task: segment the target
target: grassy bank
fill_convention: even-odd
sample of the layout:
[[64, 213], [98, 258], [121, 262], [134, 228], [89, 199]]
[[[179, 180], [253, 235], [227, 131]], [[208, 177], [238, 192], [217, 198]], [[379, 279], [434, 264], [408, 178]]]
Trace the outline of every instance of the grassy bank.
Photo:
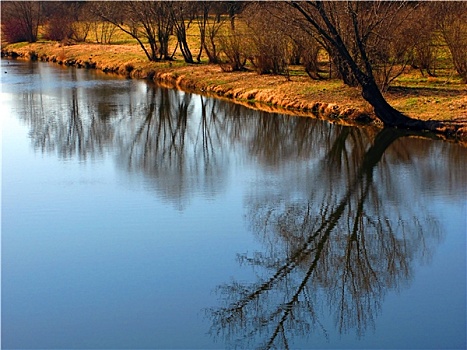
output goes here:
[[[218, 65], [201, 64], [187, 65], [180, 59], [170, 62], [148, 62], [140, 48], [136, 45], [127, 44], [113, 45], [86, 44], [72, 45], [63, 45], [53, 42], [39, 42], [30, 44], [22, 43], [7, 45], [2, 48], [2, 53], [7, 55], [52, 62], [65, 65], [97, 69], [136, 78], [153, 80], [162, 85], [229, 99], [258, 109], [318, 117], [341, 123], [376, 123], [369, 106], [361, 97], [358, 89], [348, 87], [338, 80], [311, 81], [300, 66], [291, 66], [289, 77], [268, 75], [259, 75], [254, 72], [223, 72]], [[418, 70], [410, 70], [395, 81], [394, 86], [385, 96], [391, 105], [410, 116], [422, 120], [440, 120], [458, 125], [465, 125], [459, 131], [457, 137], [467, 140], [467, 87], [449, 71], [442, 72], [436, 77], [423, 77]]]

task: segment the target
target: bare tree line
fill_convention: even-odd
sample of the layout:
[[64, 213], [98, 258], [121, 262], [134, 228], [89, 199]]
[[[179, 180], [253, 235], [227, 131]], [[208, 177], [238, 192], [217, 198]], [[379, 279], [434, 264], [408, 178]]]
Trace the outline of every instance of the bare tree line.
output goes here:
[[[71, 39], [78, 42], [89, 41], [111, 43], [112, 34], [117, 28], [127, 33], [140, 43], [149, 60], [172, 60], [174, 55], [169, 52], [168, 41], [172, 36], [177, 38], [178, 48], [186, 61], [193, 63], [192, 50], [199, 51], [195, 61], [200, 61], [203, 51], [211, 63], [217, 63], [221, 58], [233, 64], [229, 51], [238, 51], [244, 63], [233, 68], [242, 70], [248, 60], [262, 73], [283, 74], [289, 64], [303, 64], [312, 79], [323, 79], [330, 72], [318, 60], [318, 52], [326, 54], [331, 62], [331, 76], [340, 76], [348, 85], [357, 85], [356, 79], [328, 41], [319, 35], [320, 29], [309, 27], [309, 20], [314, 18], [313, 8], [307, 9], [312, 4], [315, 10], [321, 8], [337, 29], [342, 30], [342, 38], [351, 53], [359, 50], [359, 42], [366, 45], [367, 58], [376, 68], [379, 84], [383, 89], [401, 72], [395, 69], [396, 65], [410, 64], [420, 69], [423, 74], [435, 75], [439, 52], [436, 48], [444, 44], [450, 51], [452, 63], [460, 75], [465, 78], [466, 25], [467, 7], [462, 1], [418, 2], [399, 2], [394, 6], [381, 1], [353, 3], [337, 2], [281, 2], [203, 1], [190, 2], [142, 1], [88, 1], [45, 2], [29, 1], [9, 1], [2, 4], [2, 27], [4, 38], [7, 42], [24, 41], [34, 42], [39, 38], [39, 25], [44, 27], [44, 37], [53, 40]], [[198, 26], [199, 41], [196, 48], [190, 47], [186, 37], [189, 26]], [[229, 36], [239, 36], [243, 37], [237, 49]], [[358, 41], [353, 32], [356, 24], [362, 35]], [[235, 26], [235, 20], [239, 16], [247, 26]], [[308, 26], [301, 14], [308, 18]]]
[[[409, 65], [418, 69], [424, 74], [436, 75], [441, 65], [446, 66], [445, 55], [448, 51], [450, 65], [463, 80], [467, 83], [467, 5], [460, 1], [421, 2], [353, 1], [291, 1], [269, 2], [214, 1], [171, 1], [39, 2], [5, 2], [2, 10], [2, 29], [6, 41], [36, 41], [39, 34], [38, 26], [43, 26], [45, 39], [60, 40], [90, 41], [90, 33], [94, 31], [94, 41], [109, 43], [116, 28], [126, 33], [138, 43], [149, 61], [173, 60], [176, 51], [180, 52], [185, 62], [191, 64], [201, 61], [204, 53], [210, 63], [218, 63], [224, 71], [245, 70], [248, 63], [260, 74], [288, 74], [290, 64], [302, 64], [311, 79], [341, 78], [346, 85], [359, 87], [365, 100], [373, 107], [375, 115], [386, 125], [419, 130], [438, 130], [440, 122], [424, 122], [407, 117], [388, 104], [383, 95], [393, 80], [401, 74]], [[176, 43], [175, 49], [168, 47], [172, 37]], [[187, 39], [197, 33], [198, 40]]]

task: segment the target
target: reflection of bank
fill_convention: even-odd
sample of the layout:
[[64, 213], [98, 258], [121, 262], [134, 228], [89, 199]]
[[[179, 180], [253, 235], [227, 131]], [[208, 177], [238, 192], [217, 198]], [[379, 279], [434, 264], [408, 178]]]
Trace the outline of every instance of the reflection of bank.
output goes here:
[[[249, 218], [252, 228], [265, 244], [265, 252], [257, 252], [252, 256], [242, 255], [238, 258], [242, 264], [251, 265], [260, 278], [254, 283], [234, 282], [220, 286], [218, 290], [223, 307], [207, 310], [212, 320], [212, 333], [240, 343], [242, 347], [288, 348], [294, 337], [321, 333], [328, 337], [328, 330], [321, 321], [320, 310], [331, 309], [338, 333], [353, 329], [361, 336], [369, 326], [373, 325], [386, 293], [408, 283], [412, 277], [412, 266], [416, 260], [428, 257], [442, 236], [438, 223], [423, 207], [416, 208], [409, 190], [404, 198], [398, 198], [396, 209], [388, 199], [393, 191], [399, 191], [396, 186], [405, 186], [384, 176], [389, 171], [387, 162], [381, 162], [384, 152], [405, 133], [389, 129], [382, 130], [375, 136], [372, 146], [365, 151], [365, 143], [359, 142], [359, 130], [337, 132], [321, 163], [312, 174], [314, 185], [308, 197], [285, 201], [279, 196], [272, 198], [265, 197], [250, 201]], [[347, 173], [343, 176], [333, 176], [335, 169]], [[359, 154], [360, 161], [356, 161], [355, 154]], [[377, 182], [375, 176], [381, 176]]]

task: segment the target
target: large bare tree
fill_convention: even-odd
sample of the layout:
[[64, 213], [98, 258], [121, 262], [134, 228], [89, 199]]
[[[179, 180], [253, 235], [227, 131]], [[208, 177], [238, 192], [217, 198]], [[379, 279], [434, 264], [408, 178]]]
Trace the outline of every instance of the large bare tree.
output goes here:
[[348, 80], [354, 79], [361, 88], [363, 98], [373, 107], [375, 115], [387, 126], [406, 128], [417, 130], [436, 130], [440, 123], [432, 121], [426, 122], [410, 118], [394, 108], [386, 101], [377, 83], [375, 71], [377, 54], [381, 51], [376, 48], [392, 44], [394, 39], [391, 35], [397, 27], [406, 20], [412, 5], [406, 2], [370, 1], [372, 2], [360, 1], [356, 2], [352, 1], [341, 2], [325, 1], [291, 1], [286, 3], [295, 11], [289, 15], [295, 25], [299, 25], [311, 36], [319, 37], [339, 59], [342, 70], [346, 72]]

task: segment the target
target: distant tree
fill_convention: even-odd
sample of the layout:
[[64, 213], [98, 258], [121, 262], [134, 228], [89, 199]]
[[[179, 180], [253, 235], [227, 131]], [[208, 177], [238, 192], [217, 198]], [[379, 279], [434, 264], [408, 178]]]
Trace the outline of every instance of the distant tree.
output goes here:
[[91, 28], [91, 19], [92, 21], [90, 10], [92, 6], [92, 2], [74, 1], [44, 1], [43, 4], [44, 19], [45, 25], [44, 35], [46, 39], [61, 41], [59, 40], [70, 39], [80, 42], [84, 42], [86, 40]]
[[[406, 39], [407, 33], [410, 29], [412, 25], [412, 19], [415, 9], [409, 6], [408, 8], [395, 14], [392, 25], [385, 30], [386, 36], [374, 41], [371, 46], [367, 48], [368, 56], [373, 67], [374, 71], [375, 79], [379, 87], [383, 91], [387, 91], [391, 83], [404, 72], [407, 66], [412, 62], [413, 42]], [[406, 20], [408, 16], [412, 17], [410, 21]]]
[[168, 46], [169, 37], [173, 26], [172, 17], [170, 11], [170, 3], [161, 1], [130, 1], [120, 2], [99, 2], [94, 8], [94, 13], [104, 20], [114, 25], [135, 39], [143, 50], [149, 61], [156, 61], [162, 59], [169, 59]]
[[85, 42], [91, 30], [93, 22], [93, 16], [90, 10], [92, 2], [85, 2], [81, 1], [71, 2], [70, 0], [70, 7], [73, 14], [73, 19], [74, 21], [72, 26], [73, 30], [73, 39], [79, 42]]
[[162, 2], [155, 10], [155, 15], [157, 19], [157, 34], [158, 42], [160, 46], [159, 51], [160, 52], [159, 59], [167, 60], [172, 59], [173, 55], [169, 55], [169, 39], [171, 34], [173, 30], [173, 23], [170, 17], [169, 4], [166, 2]]
[[247, 6], [248, 2], [246, 1], [223, 1], [222, 3], [225, 8], [224, 9], [228, 14], [230, 21], [232, 30], [235, 30], [235, 20], [238, 15], [241, 14], [245, 7]]
[[451, 54], [453, 63], [456, 70], [464, 82], [467, 83], [467, 3], [462, 1], [445, 1], [433, 4], [436, 10], [436, 17], [438, 26], [447, 45]]
[[44, 38], [49, 40], [60, 41], [67, 39], [71, 39], [73, 35], [73, 26], [76, 9], [73, 2], [58, 2], [52, 1], [50, 2], [44, 2], [44, 12], [46, 20], [45, 21]]
[[1, 22], [2, 32], [6, 41], [11, 43], [24, 41], [33, 42], [37, 41], [38, 37], [38, 29], [42, 19], [42, 3], [37, 1], [2, 1]]
[[306, 33], [301, 30], [302, 29], [298, 27], [291, 31], [287, 31], [286, 35], [290, 38], [288, 47], [290, 64], [299, 65], [303, 65], [305, 71], [311, 79], [316, 80], [323, 79], [322, 70], [320, 66], [319, 55], [323, 48], [321, 44], [318, 41], [308, 37]]
[[219, 63], [217, 44], [216, 39], [217, 35], [222, 27], [225, 23], [225, 21], [220, 15], [220, 9], [221, 7], [219, 3], [211, 1], [198, 1], [196, 9], [196, 19], [200, 33], [200, 49], [197, 57], [197, 61], [200, 62], [203, 51], [203, 49], [208, 57], [209, 63], [214, 64]]
[[87, 11], [91, 25], [90, 29], [94, 35], [93, 34], [94, 38], [97, 43], [107, 44], [111, 44], [112, 37], [115, 32], [118, 28], [114, 24], [102, 19], [102, 17], [98, 14], [103, 10], [99, 9], [104, 3], [100, 2], [93, 1], [88, 3]]
[[198, 62], [200, 62], [206, 39], [206, 34], [207, 20], [208, 22], [211, 6], [211, 1], [199, 1], [195, 9], [195, 15], [198, 26], [200, 33], [200, 48], [198, 54], [196, 58]]
[[417, 5], [417, 9], [411, 19], [410, 26], [406, 26], [404, 29], [404, 35], [400, 37], [400, 40], [405, 41], [409, 41], [412, 46], [411, 64], [414, 69], [419, 69], [422, 75], [426, 73], [430, 76], [435, 76], [436, 61], [438, 53], [437, 44], [439, 42], [436, 23], [436, 11], [434, 6], [435, 2], [422, 2]]
[[179, 48], [186, 63], [194, 63], [193, 56], [190, 49], [189, 45], [187, 41], [187, 31], [191, 25], [195, 7], [196, 3], [180, 1], [170, 1], [166, 2], [175, 31], [179, 47]]
[[282, 21], [278, 20], [275, 16], [271, 16], [267, 7], [260, 3], [253, 3], [244, 9], [243, 14], [243, 18], [250, 30], [252, 43], [252, 55], [251, 60], [258, 73], [263, 74], [282, 74], [288, 72], [287, 51], [290, 40], [288, 36], [286, 35], [287, 31]]
[[251, 57], [251, 53], [250, 50], [251, 46], [248, 41], [249, 35], [245, 33], [245, 30], [238, 29], [233, 29], [230, 27], [227, 32], [219, 37], [220, 47], [222, 52], [225, 56], [227, 58], [226, 62], [221, 62], [220, 64], [223, 71], [241, 71], [246, 69], [245, 66], [249, 57]]

